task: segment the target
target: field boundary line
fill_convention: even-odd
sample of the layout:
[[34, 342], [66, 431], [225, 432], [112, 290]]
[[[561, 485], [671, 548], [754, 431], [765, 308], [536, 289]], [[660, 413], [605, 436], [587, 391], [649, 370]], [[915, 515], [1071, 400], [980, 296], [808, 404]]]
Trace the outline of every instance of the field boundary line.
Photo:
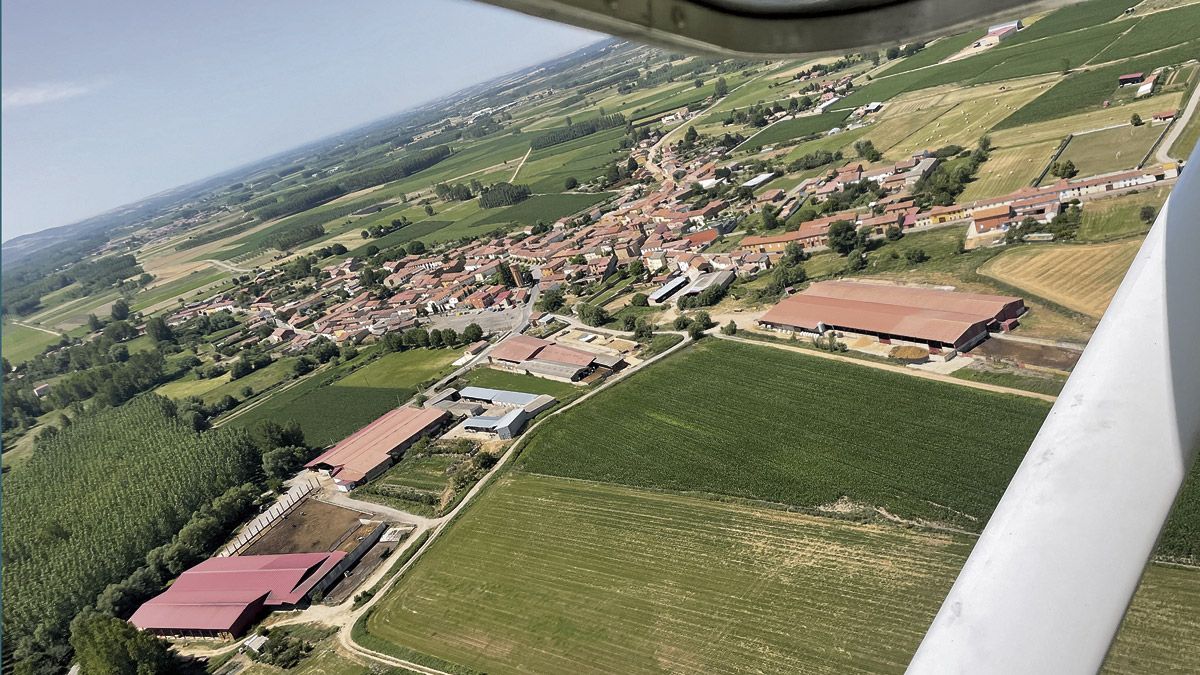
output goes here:
[[1053, 403], [1058, 397], [993, 384], [971, 381], [944, 375], [911, 369], [904, 366], [896, 366], [845, 356], [770, 342], [717, 334], [712, 336], [719, 339], [774, 348], [820, 358], [824, 358], [887, 371], [904, 374], [915, 377], [998, 393], [1015, 395]]

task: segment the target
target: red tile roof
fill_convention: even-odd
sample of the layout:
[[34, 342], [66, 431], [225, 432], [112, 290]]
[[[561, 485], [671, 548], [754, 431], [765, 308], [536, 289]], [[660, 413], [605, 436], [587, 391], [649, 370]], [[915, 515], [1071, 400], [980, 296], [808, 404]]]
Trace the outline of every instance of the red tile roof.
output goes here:
[[341, 481], [354, 482], [361, 480], [382, 464], [390, 460], [390, 453], [414, 440], [425, 430], [449, 415], [445, 411], [434, 408], [418, 408], [410, 406], [402, 406], [382, 416], [356, 432], [305, 465], [309, 468], [329, 467], [333, 476]]
[[230, 631], [243, 619], [246, 613], [260, 603], [266, 606], [286, 606], [298, 604], [347, 554], [342, 551], [328, 552], [210, 558], [184, 572], [166, 591], [143, 604], [129, 620], [140, 629]]

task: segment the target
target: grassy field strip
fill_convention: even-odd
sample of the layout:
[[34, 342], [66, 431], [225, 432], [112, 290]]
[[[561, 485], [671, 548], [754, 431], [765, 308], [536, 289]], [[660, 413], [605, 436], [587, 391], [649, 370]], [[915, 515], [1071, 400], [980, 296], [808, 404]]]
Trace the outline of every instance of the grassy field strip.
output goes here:
[[1060, 160], [1071, 160], [1083, 176], [1096, 175], [1135, 168], [1163, 132], [1163, 127], [1146, 124], [1135, 126], [1126, 124], [1118, 126], [1074, 135], [1061, 155]]
[[[863, 524], [589, 482], [520, 474], [502, 478], [378, 604], [367, 622], [369, 647], [387, 652], [395, 644], [485, 672], [868, 673], [902, 672], [974, 541], [971, 537]], [[1187, 606], [1200, 600], [1200, 573], [1152, 566], [1113, 654], [1113, 673], [1130, 661], [1165, 668], [1200, 659], [1200, 645], [1181, 647], [1200, 625]]]
[[1105, 244], [1044, 248], [1032, 246], [1018, 248], [1005, 252], [989, 261], [979, 268], [980, 273], [1090, 316], [1098, 317], [1103, 314], [1141, 245], [1142, 238]]
[[1150, 206], [1159, 210], [1170, 193], [1170, 187], [1162, 186], [1145, 191], [1140, 191], [1110, 198], [1089, 201], [1083, 210], [1082, 221], [1077, 237], [1085, 241], [1105, 241], [1146, 233], [1150, 226], [1141, 220], [1140, 211], [1143, 206]]

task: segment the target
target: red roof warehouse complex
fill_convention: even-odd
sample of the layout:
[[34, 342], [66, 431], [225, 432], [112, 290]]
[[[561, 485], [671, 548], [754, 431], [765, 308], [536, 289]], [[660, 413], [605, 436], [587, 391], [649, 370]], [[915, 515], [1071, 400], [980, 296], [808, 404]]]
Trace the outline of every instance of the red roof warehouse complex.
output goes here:
[[140, 629], [162, 635], [181, 635], [199, 637], [239, 636], [265, 609], [294, 606], [327, 585], [330, 574], [348, 554], [342, 551], [210, 558], [183, 573], [166, 591], [143, 604], [129, 620]]
[[395, 455], [410, 446], [422, 436], [435, 430], [449, 418], [449, 413], [441, 409], [403, 406], [382, 416], [356, 432], [305, 465], [309, 469], [328, 471], [340, 489], [347, 490], [374, 477], [391, 465]]
[[947, 348], [958, 350], [969, 349], [987, 337], [989, 328], [1009, 328], [1025, 310], [1022, 298], [964, 293], [932, 289], [831, 281], [814, 284], [803, 292], [784, 299], [760, 318], [760, 325], [779, 330], [821, 333], [827, 330], [837, 330], [874, 336], [885, 342], [896, 340], [924, 343], [935, 349]]

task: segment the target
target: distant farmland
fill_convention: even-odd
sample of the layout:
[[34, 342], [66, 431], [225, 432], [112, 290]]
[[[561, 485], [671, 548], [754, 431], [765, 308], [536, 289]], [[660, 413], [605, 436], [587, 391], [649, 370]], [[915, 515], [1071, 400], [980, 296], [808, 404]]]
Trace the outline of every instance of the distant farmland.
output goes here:
[[654, 488], [730, 495], [811, 508], [837, 501], [841, 497], [881, 507], [901, 516], [947, 521], [969, 529], [981, 529], [1049, 409], [1047, 404], [1033, 400], [984, 392], [763, 347], [711, 340], [681, 353], [597, 395], [591, 402], [561, 414], [534, 432], [520, 460], [520, 468], [532, 472]]

